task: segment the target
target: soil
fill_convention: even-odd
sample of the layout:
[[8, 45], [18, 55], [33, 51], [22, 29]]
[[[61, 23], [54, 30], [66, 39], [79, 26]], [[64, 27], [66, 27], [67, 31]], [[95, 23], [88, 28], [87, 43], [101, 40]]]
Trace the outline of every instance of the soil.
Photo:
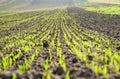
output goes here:
[[75, 7], [69, 7], [68, 10], [68, 14], [74, 18], [75, 20], [76, 18], [77, 24], [78, 22], [80, 26], [93, 30], [100, 32], [102, 32], [108, 35], [113, 36], [114, 36], [116, 40], [120, 41], [120, 15], [103, 14], [89, 11], [87, 11], [81, 8]]
[[[68, 14], [76, 20], [79, 25], [88, 29], [94, 30], [99, 32], [103, 32], [108, 35], [110, 36], [114, 36], [115, 38], [115, 40], [120, 41], [120, 17], [119, 15], [115, 15], [101, 14], [93, 12], [86, 11], [83, 9], [75, 7], [69, 7], [68, 9], [67, 7]], [[15, 62], [14, 64], [10, 69], [9, 67], [6, 71], [2, 70], [4, 72], [0, 73], [0, 79], [12, 79], [12, 75], [16, 73], [17, 79], [42, 79], [42, 75], [43, 76], [45, 71], [44, 66], [45, 60], [48, 58], [50, 58], [50, 54], [48, 52], [49, 45], [52, 40], [53, 37], [55, 33], [56, 32], [52, 32], [54, 33], [48, 34], [52, 36], [50, 39], [50, 42], [49, 42], [46, 40], [43, 41], [43, 49], [39, 51], [39, 55], [38, 55], [30, 66], [29, 70], [21, 74], [20, 75], [20, 71], [17, 69], [17, 65], [23, 63], [24, 57], [27, 58], [33, 53], [34, 53], [35, 49], [33, 49], [28, 53], [24, 53], [21, 58], [18, 59], [16, 64]], [[70, 51], [70, 49], [68, 45], [66, 44], [65, 39], [63, 35], [62, 27], [61, 27], [57, 29], [60, 29], [60, 38], [62, 51], [62, 55], [65, 55], [65, 60], [67, 68], [70, 72], [70, 79], [105, 79], [105, 77], [101, 74], [100, 73], [98, 78], [95, 73], [90, 67], [86, 66], [86, 63], [77, 57], [75, 53]], [[58, 64], [59, 59], [60, 58], [56, 56], [56, 48], [57, 47], [53, 48], [52, 49], [51, 55], [53, 56], [51, 61], [49, 61], [49, 70], [51, 71], [52, 75], [52, 79], [64, 79], [65, 77], [65, 73], [63, 68]], [[38, 22], [38, 21], [34, 20], [37, 22], [32, 23], [32, 21], [28, 22], [29, 25], [25, 26], [27, 25], [23, 24], [20, 26], [13, 27], [13, 28], [17, 28], [20, 27], [22, 31], [23, 30], [24, 30]], [[120, 73], [116, 74], [112, 73], [111, 75], [110, 73], [110, 79], [120, 79]], [[1, 37], [8, 36], [7, 30], [4, 31], [6, 32], [2, 34], [0, 34]], [[91, 61], [93, 60], [93, 56], [91, 55], [87, 55], [88, 59]], [[57, 45], [57, 37], [58, 37], [57, 35], [55, 40], [54, 38], [55, 44], [56, 47]], [[4, 46], [4, 44], [0, 44], [0, 49], [1, 51]], [[14, 33], [15, 33], [19, 30], [9, 30], [11, 31]], [[120, 51], [120, 46], [116, 47], [117, 51]], [[38, 31], [41, 31], [41, 29], [38, 29]], [[1, 58], [3, 56], [0, 56], [0, 60]], [[0, 33], [2, 33], [2, 31], [0, 31]], [[72, 41], [72, 37], [70, 40]], [[38, 37], [40, 36], [39, 34]], [[88, 40], [83, 40], [86, 41]], [[75, 34], [77, 34], [76, 32]], [[88, 39], [90, 39], [89, 37]], [[92, 38], [91, 40], [93, 40]], [[40, 19], [39, 20], [40, 22]], [[37, 36], [36, 37], [37, 39]]]

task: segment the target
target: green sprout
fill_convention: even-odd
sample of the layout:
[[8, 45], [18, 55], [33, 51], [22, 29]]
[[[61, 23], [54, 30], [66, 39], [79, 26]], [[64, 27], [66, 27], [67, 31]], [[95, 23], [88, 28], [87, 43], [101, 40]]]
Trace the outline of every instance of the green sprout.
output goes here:
[[18, 65], [18, 69], [19, 69], [21, 73], [27, 71], [30, 67], [28, 63], [24, 63], [23, 65]]
[[17, 78], [16, 74], [13, 74], [12, 79], [17, 79]]
[[42, 77], [42, 79], [51, 79], [51, 73], [49, 72], [45, 72]]
[[70, 71], [67, 71], [64, 79], [70, 79]]
[[44, 68], [46, 72], [47, 71], [49, 67], [48, 68], [48, 63], [49, 59], [47, 58], [44, 64]]

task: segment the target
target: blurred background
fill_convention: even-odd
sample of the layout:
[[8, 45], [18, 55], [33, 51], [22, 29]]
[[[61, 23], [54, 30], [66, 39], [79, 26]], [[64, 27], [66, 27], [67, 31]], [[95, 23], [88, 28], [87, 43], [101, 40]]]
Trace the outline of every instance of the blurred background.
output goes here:
[[100, 3], [115, 4], [120, 4], [120, 0], [0, 0], [0, 11], [4, 11], [7, 10], [5, 11], [12, 10], [16, 10], [14, 11], [19, 10], [21, 10], [26, 9], [24, 10], [29, 9], [33, 9], [48, 8], [54, 7], [69, 6], [73, 6], [78, 4], [93, 3]]

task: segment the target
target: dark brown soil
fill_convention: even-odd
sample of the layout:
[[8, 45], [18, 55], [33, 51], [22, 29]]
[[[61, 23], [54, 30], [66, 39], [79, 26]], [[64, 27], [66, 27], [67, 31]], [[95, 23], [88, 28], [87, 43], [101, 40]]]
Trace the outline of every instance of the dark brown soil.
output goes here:
[[90, 29], [95, 30], [101, 32], [103, 32], [111, 36], [113, 36], [117, 39], [116, 40], [120, 41], [120, 15], [103, 14], [99, 13], [98, 13], [87, 11], [81, 8], [75, 7], [72, 7], [68, 8], [68, 14], [74, 18], [74, 20], [75, 18], [78, 24], [79, 22], [80, 26]]

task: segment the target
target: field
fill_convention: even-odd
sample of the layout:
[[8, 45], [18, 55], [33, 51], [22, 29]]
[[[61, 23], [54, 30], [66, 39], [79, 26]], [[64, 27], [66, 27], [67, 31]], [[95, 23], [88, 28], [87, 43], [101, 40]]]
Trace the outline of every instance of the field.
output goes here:
[[98, 5], [94, 6], [86, 6], [85, 9], [89, 11], [93, 11], [98, 13], [111, 14], [120, 15], [120, 5], [108, 5], [110, 6], [106, 5]]
[[105, 14], [88, 11], [82, 8], [74, 7], [66, 7], [68, 8], [64, 8], [52, 10], [34, 11], [21, 12], [5, 13], [7, 14], [1, 13], [0, 16], [0, 79], [120, 79], [120, 17], [119, 13], [114, 15], [110, 13]]

